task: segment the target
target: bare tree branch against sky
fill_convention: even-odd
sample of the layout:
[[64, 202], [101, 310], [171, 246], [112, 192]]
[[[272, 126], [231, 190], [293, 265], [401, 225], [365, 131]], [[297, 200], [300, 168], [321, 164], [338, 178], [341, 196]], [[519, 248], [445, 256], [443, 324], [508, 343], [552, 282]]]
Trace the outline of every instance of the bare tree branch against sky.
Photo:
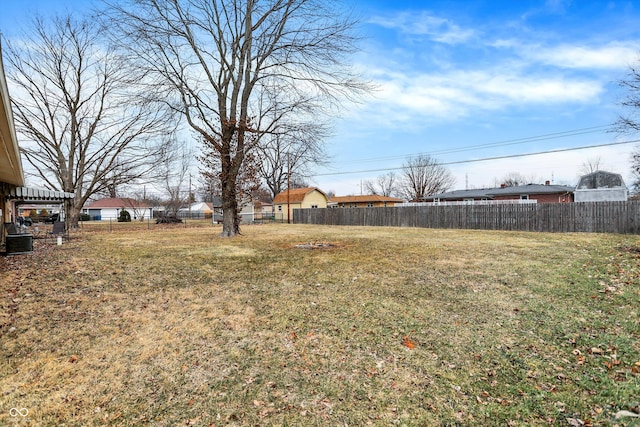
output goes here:
[[[308, 174], [308, 182], [341, 195], [360, 193], [361, 181], [375, 179], [381, 172], [327, 175], [331, 173], [395, 168], [398, 173], [409, 155], [430, 154], [443, 163], [482, 158], [493, 158], [524, 153], [554, 151], [550, 154], [450, 165], [459, 189], [467, 182], [476, 187], [491, 186], [495, 180], [513, 171], [559, 184], [576, 184], [581, 166], [587, 159], [600, 157], [607, 168], [632, 182], [630, 156], [637, 144], [602, 145], [625, 139], [609, 131], [620, 115], [624, 91], [616, 83], [627, 77], [630, 65], [638, 63], [640, 47], [640, 8], [633, 2], [575, 1], [422, 1], [353, 0], [345, 2], [360, 19], [361, 50], [352, 63], [365, 77], [378, 85], [379, 91], [361, 103], [349, 107], [334, 124], [334, 129], [326, 147], [329, 164]], [[16, 27], [34, 12], [47, 13], [90, 8], [84, 0], [32, 0], [28, 2], [4, 1], [0, 29], [8, 39], [18, 37]], [[600, 145], [596, 148], [559, 152], [555, 150]], [[556, 135], [551, 137], [530, 139], [541, 135]]]
[[35, 18], [28, 37], [7, 44], [5, 51], [8, 76], [14, 87], [12, 101], [16, 127], [20, 138], [23, 156], [32, 167], [31, 171], [50, 189], [75, 193], [75, 199], [67, 202], [67, 214], [71, 226], [77, 226], [80, 210], [89, 197], [113, 186], [134, 183], [137, 179], [148, 176], [161, 159], [165, 134], [172, 129], [168, 110], [145, 101], [136, 90], [136, 75], [101, 38], [98, 26], [89, 21], [76, 19], [69, 15], [53, 19]]
[[266, 135], [282, 133], [286, 135], [324, 130], [323, 124], [326, 109], [367, 91], [367, 87], [348, 66], [348, 57], [356, 50], [353, 30], [355, 23], [338, 2], [331, 0], [217, 0], [177, 0], [158, 2], [154, 0], [118, 1], [105, 0], [105, 21], [114, 41], [127, 51], [134, 64], [144, 72], [151, 96], [164, 101], [168, 106], [181, 115], [198, 139], [206, 145], [205, 155], [211, 153], [219, 159], [223, 223], [222, 235], [230, 237], [239, 233], [239, 202], [237, 180], [246, 158], [258, 148]]

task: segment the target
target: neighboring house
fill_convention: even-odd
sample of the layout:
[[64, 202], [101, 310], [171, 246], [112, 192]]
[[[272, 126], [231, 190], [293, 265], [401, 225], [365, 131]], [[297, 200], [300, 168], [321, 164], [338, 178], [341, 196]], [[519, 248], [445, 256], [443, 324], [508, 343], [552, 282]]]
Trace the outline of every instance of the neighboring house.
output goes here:
[[262, 217], [262, 219], [270, 219], [273, 217], [274, 213], [274, 206], [272, 203], [268, 202], [264, 202], [260, 201], [261, 202], [256, 202], [260, 204], [260, 210]]
[[520, 201], [524, 203], [558, 203], [573, 202], [573, 195], [574, 187], [559, 185], [551, 185], [548, 180], [544, 185], [540, 184], [530, 184], [526, 185], [483, 189], [459, 190], [433, 195], [426, 197], [424, 201], [436, 203], [450, 202], [473, 203], [490, 203], [494, 202], [513, 203]]
[[249, 224], [254, 222], [256, 215], [256, 202], [252, 201], [247, 198], [247, 200], [242, 201], [239, 207], [239, 213], [242, 223]]
[[328, 199], [325, 193], [319, 189], [314, 187], [305, 187], [286, 190], [276, 195], [273, 201], [275, 221], [288, 221], [293, 219], [292, 215], [293, 209], [318, 208], [326, 208], [328, 203]]
[[335, 196], [329, 199], [328, 203], [328, 207], [345, 207], [349, 208], [354, 207], [390, 207], [403, 202], [403, 200], [396, 198], [378, 195], [357, 195], [355, 196]]
[[622, 175], [603, 171], [597, 171], [592, 173], [582, 176], [574, 191], [576, 202], [620, 201], [628, 201], [628, 189], [624, 183]]
[[[213, 221], [218, 223], [222, 222], [222, 217], [223, 213], [222, 206], [222, 200], [216, 196], [213, 203], [207, 202], [201, 202], [193, 203], [190, 208], [183, 208], [179, 209], [178, 214], [179, 217], [185, 219], [185, 218], [198, 219], [204, 218], [211, 219], [213, 214]], [[261, 218], [260, 214], [262, 207], [261, 202], [258, 201], [252, 202], [248, 199], [242, 202], [239, 207], [239, 214], [243, 223], [250, 223], [254, 222], [256, 218]]]
[[22, 204], [18, 206], [18, 213], [24, 217], [28, 217], [33, 214], [37, 217], [41, 211], [46, 210], [50, 214], [56, 213], [60, 213], [61, 209], [61, 204], [59, 203], [54, 204], [48, 203], [34, 204], [28, 203], [30, 204]]
[[205, 202], [196, 202], [187, 208], [183, 208], [179, 209], [178, 214], [179, 218], [200, 219], [205, 219], [203, 218], [211, 219], [213, 212], [213, 204]]
[[91, 220], [103, 220], [101, 221], [117, 220], [122, 210], [128, 211], [132, 221], [136, 220], [140, 220], [153, 217], [153, 207], [130, 198], [105, 198], [91, 203], [82, 208], [82, 212], [89, 215]]

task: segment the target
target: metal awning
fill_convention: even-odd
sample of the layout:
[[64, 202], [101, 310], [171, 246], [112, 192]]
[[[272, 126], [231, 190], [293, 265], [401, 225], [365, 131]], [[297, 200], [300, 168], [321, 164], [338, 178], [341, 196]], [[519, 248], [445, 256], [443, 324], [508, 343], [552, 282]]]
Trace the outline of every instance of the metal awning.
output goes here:
[[66, 200], [76, 198], [74, 193], [43, 189], [24, 187], [15, 187], [10, 189], [6, 196], [11, 200], [22, 203], [36, 202], [49, 201], [53, 202]]

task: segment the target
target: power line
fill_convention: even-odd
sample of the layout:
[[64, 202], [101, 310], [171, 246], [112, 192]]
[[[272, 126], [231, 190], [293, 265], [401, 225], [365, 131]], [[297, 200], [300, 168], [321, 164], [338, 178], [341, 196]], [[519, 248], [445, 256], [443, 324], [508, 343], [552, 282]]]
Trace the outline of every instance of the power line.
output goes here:
[[[622, 145], [640, 142], [640, 140], [632, 140], [628, 141], [616, 142], [583, 146], [561, 149], [550, 150], [530, 153], [525, 153], [490, 157], [447, 162], [439, 163], [439, 165], [450, 165], [470, 163], [505, 159], [547, 154], [581, 150], [586, 149], [610, 146]], [[385, 168], [365, 170], [340, 172], [318, 174], [314, 174], [313, 177], [353, 174], [360, 173], [381, 172], [392, 171], [400, 169], [402, 167], [392, 167], [390, 168]]]
[[456, 153], [475, 150], [508, 146], [534, 142], [543, 141], [600, 132], [612, 129], [612, 125], [601, 125], [595, 126], [534, 136], [528, 137], [504, 140], [490, 143], [465, 146], [461, 147], [451, 148], [436, 151], [402, 155], [380, 157], [350, 161], [349, 164], [368, 163], [382, 161], [399, 160], [422, 155], [436, 155]]

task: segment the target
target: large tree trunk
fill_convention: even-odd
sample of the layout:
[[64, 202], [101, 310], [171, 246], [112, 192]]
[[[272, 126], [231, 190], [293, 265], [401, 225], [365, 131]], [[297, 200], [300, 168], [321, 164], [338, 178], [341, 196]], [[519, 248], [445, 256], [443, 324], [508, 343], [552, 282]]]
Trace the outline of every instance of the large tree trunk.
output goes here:
[[240, 234], [238, 207], [234, 182], [230, 182], [230, 180], [223, 184], [222, 193], [223, 221], [223, 229], [220, 235], [222, 237], [233, 237]]
[[[226, 121], [223, 125], [223, 141], [221, 145], [220, 156], [222, 160], [221, 165], [221, 173], [220, 177], [222, 189], [223, 224], [222, 237], [233, 237], [240, 234], [240, 222], [237, 198], [237, 177], [244, 158], [243, 154], [244, 150], [243, 144], [245, 127], [236, 127], [235, 122]], [[236, 140], [235, 155], [232, 157], [232, 142], [237, 131]]]
[[78, 229], [80, 211], [83, 206], [77, 206], [76, 200], [66, 200], [65, 203], [65, 221], [67, 229]]

